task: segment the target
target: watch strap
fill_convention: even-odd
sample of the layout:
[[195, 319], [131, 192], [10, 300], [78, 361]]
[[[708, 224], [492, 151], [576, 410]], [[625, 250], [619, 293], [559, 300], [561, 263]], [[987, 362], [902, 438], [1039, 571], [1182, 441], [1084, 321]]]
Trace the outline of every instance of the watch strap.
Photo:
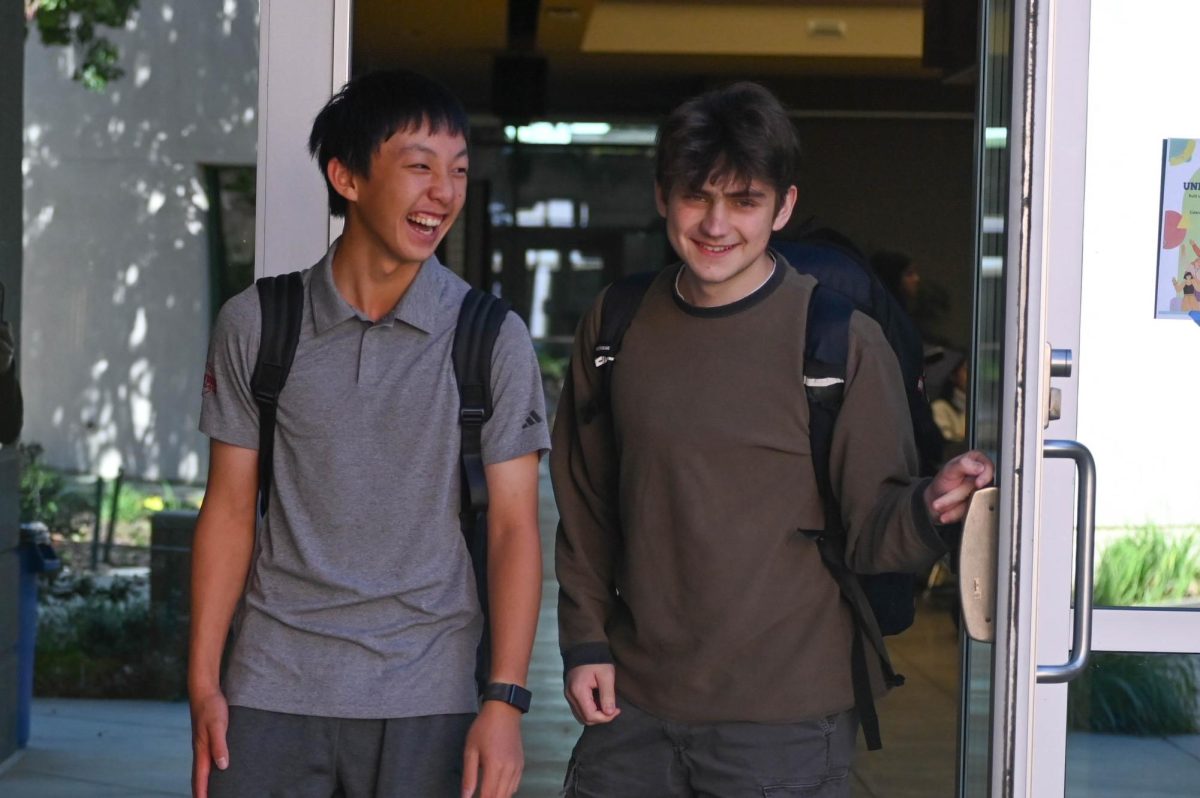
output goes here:
[[482, 701], [496, 700], [509, 704], [524, 714], [529, 711], [532, 695], [530, 691], [516, 684], [502, 683], [489, 683], [485, 688], [481, 697]]

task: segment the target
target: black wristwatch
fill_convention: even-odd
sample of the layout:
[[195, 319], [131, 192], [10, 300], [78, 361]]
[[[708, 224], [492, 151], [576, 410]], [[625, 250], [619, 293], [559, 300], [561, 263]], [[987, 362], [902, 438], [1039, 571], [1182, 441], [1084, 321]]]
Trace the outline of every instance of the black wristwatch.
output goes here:
[[529, 711], [532, 695], [530, 691], [518, 685], [505, 683], [489, 683], [484, 690], [481, 697], [481, 701], [495, 700], [509, 704], [524, 714]]

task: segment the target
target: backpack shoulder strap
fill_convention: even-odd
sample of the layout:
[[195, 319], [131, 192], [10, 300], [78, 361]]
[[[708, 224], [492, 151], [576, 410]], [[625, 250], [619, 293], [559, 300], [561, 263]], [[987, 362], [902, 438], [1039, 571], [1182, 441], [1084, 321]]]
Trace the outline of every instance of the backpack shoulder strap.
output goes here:
[[626, 332], [651, 284], [658, 275], [658, 271], [646, 271], [623, 277], [610, 285], [604, 295], [601, 307], [600, 326], [593, 348], [593, 366], [600, 370], [601, 382], [597, 395], [585, 409], [583, 422], [588, 423], [599, 414], [607, 412], [609, 406], [612, 364], [616, 361]]
[[804, 385], [810, 408], [810, 436], [819, 489], [823, 500], [828, 504], [834, 498], [829, 476], [833, 428], [843, 401], [849, 346], [849, 324], [855, 307], [852, 301], [840, 293], [824, 287], [819, 282], [814, 288], [809, 302], [806, 330], [804, 364]]
[[601, 366], [601, 359], [606, 363], [614, 361], [620, 350], [624, 335], [637, 311], [644, 296], [657, 275], [657, 271], [646, 271], [627, 276], [612, 283], [606, 292], [602, 302], [600, 327], [594, 349], [597, 367]]
[[494, 346], [504, 321], [511, 307], [508, 302], [482, 290], [471, 288], [464, 297], [459, 312], [452, 351], [452, 361], [460, 398], [460, 468], [462, 479], [460, 525], [471, 560], [477, 596], [485, 624], [476, 651], [475, 679], [480, 693], [488, 682], [490, 671], [490, 626], [487, 575], [487, 532], [486, 515], [489, 499], [482, 453], [482, 428], [493, 412], [491, 385], [491, 368]]
[[834, 428], [843, 402], [849, 346], [849, 325], [855, 306], [849, 298], [818, 283], [814, 288], [810, 301], [806, 326], [804, 380], [809, 412], [810, 443], [815, 475], [825, 514], [825, 529], [818, 539], [818, 548], [823, 561], [833, 577], [850, 609], [856, 629], [851, 652], [851, 674], [856, 706], [869, 750], [881, 748], [879, 723], [867, 666], [865, 640], [880, 660], [886, 682], [891, 686], [903, 682], [892, 668], [873, 609], [859, 579], [849, 568], [845, 560], [846, 539], [840, 507], [832, 488], [830, 461]]
[[293, 272], [288, 274], [263, 277], [256, 282], [261, 312], [261, 334], [256, 363], [251, 379], [251, 389], [259, 410], [259, 515], [266, 515], [273, 472], [274, 434], [278, 399], [290, 372], [298, 342], [303, 315], [304, 297], [304, 286], [301, 272]]
[[493, 411], [491, 388], [491, 366], [493, 350], [501, 327], [511, 307], [508, 302], [480, 289], [471, 288], [464, 297], [458, 317], [452, 353], [453, 364], [460, 397], [461, 460], [467, 490], [464, 496], [464, 511], [483, 512], [489, 503], [482, 459], [482, 427]]

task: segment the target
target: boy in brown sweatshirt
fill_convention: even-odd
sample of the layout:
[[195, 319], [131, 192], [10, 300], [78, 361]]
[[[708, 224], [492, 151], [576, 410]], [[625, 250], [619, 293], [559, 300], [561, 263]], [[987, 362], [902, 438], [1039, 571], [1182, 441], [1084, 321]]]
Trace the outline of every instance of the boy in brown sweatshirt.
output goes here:
[[[556, 548], [560, 632], [568, 702], [585, 729], [569, 766], [566, 795], [615, 798], [762, 795], [846, 796], [857, 725], [850, 659], [855, 627], [848, 608], [809, 531], [824, 529], [824, 511], [814, 475], [803, 374], [806, 317], [814, 280], [791, 269], [767, 242], [789, 219], [798, 193], [792, 179], [799, 149], [791, 123], [777, 99], [759, 85], [743, 83], [694, 97], [674, 111], [659, 131], [655, 193], [669, 238], [682, 262], [662, 271], [650, 286], [622, 342], [619, 366], [611, 369], [607, 412], [591, 413], [603, 380], [591, 357], [600, 322], [600, 298], [581, 323], [554, 430], [551, 469], [562, 521]], [[857, 573], [918, 571], [946, 550], [935, 526], [960, 520], [973, 491], [990, 483], [994, 467], [981, 452], [970, 452], [950, 462], [932, 479], [920, 479], [902, 378], [893, 351], [875, 321], [858, 312], [851, 319], [844, 399], [833, 434], [830, 474], [846, 527], [846, 563]]]

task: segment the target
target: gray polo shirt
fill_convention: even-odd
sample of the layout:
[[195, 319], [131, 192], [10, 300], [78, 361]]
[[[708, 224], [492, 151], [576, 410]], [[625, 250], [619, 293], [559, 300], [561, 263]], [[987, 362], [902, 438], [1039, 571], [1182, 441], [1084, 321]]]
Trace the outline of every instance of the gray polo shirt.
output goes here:
[[[324, 260], [305, 272], [306, 306], [296, 357], [278, 406], [273, 487], [267, 516], [258, 529], [253, 559], [224, 686], [229, 703], [278, 712], [348, 718], [388, 718], [476, 711], [473, 660], [482, 625], [469, 559], [459, 526], [460, 497], [458, 392], [450, 358], [457, 316], [467, 285], [433, 258], [424, 263], [400, 303], [375, 324], [342, 299], [332, 280], [334, 243]], [[212, 334], [199, 429], [214, 439], [245, 448], [258, 449], [258, 412], [249, 387], [260, 339], [260, 306], [253, 286], [223, 305]], [[491, 366], [494, 414], [483, 429], [483, 455], [486, 465], [549, 449], [539, 370], [526, 327], [510, 312], [500, 331]]]

